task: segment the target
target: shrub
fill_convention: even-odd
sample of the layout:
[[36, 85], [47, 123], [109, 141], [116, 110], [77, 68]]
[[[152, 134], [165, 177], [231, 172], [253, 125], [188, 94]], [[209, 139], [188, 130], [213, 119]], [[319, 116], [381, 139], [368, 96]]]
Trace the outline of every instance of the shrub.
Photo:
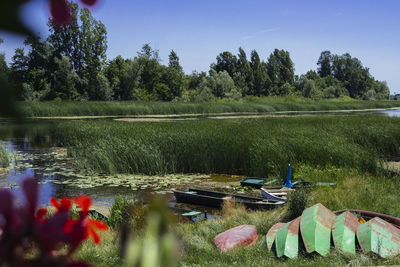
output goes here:
[[288, 195], [287, 203], [288, 208], [287, 213], [288, 220], [292, 220], [296, 218], [302, 214], [303, 210], [307, 207], [310, 202], [310, 192], [307, 190], [303, 189], [299, 189], [294, 192], [290, 192]]
[[125, 223], [130, 221], [131, 217], [129, 210], [132, 203], [132, 202], [128, 200], [125, 198], [118, 196], [115, 200], [110, 209], [110, 214], [108, 219], [108, 223], [110, 227], [114, 228], [118, 228], [122, 226]]

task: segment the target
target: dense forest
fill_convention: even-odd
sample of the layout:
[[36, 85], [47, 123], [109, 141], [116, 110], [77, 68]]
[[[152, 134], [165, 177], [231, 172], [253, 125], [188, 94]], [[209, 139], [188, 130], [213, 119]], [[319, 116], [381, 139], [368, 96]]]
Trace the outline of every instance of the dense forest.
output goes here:
[[19, 100], [33, 101], [48, 100], [118, 100], [207, 101], [217, 98], [229, 98], [238, 99], [244, 96], [272, 96], [295, 95], [314, 99], [348, 97], [359, 99], [388, 99], [389, 89], [385, 82], [375, 80], [359, 60], [349, 54], [337, 55], [327, 51], [322, 52], [317, 63], [317, 71], [311, 70], [300, 76], [294, 74], [294, 64], [288, 51], [276, 49], [263, 61], [258, 52], [253, 49], [249, 59], [244, 50], [240, 47], [237, 55], [227, 51], [220, 53], [216, 58], [216, 62], [211, 64], [209, 72], [194, 72], [188, 75], [183, 72], [177, 53], [172, 49], [169, 55], [168, 65], [162, 65], [159, 53], [148, 44], [144, 45], [134, 58], [126, 59], [119, 56], [111, 60], [106, 60], [107, 40], [107, 30], [103, 23], [93, 18], [89, 10], [85, 8], [80, 9], [76, 3], [71, 3], [72, 23], [60, 26], [50, 19], [48, 23], [50, 35], [44, 40], [39, 37], [28, 37], [24, 43], [27, 49], [21, 48], [16, 49], [9, 67], [6, 62], [4, 54], [0, 54], [0, 80], [11, 88]]

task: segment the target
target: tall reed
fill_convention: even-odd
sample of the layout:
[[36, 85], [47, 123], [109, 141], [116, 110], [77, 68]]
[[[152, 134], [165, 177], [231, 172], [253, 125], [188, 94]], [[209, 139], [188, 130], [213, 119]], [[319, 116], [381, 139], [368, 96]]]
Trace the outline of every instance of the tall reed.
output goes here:
[[400, 152], [400, 119], [374, 115], [366, 116], [320, 116], [282, 117], [255, 119], [210, 120], [163, 122], [138, 122], [134, 123], [114, 121], [82, 121], [62, 122], [57, 126], [56, 133], [60, 144], [68, 147], [69, 154], [77, 160], [77, 164], [83, 168], [109, 173], [144, 173], [148, 174], [163, 173], [220, 173], [254, 175], [261, 176], [283, 174], [288, 163], [302, 163], [314, 166], [343, 166], [374, 173], [378, 170], [380, 160], [390, 156], [398, 156]]
[[324, 100], [319, 101], [296, 97], [247, 97], [238, 101], [224, 99], [211, 102], [194, 103], [174, 102], [135, 102], [131, 101], [121, 102], [59, 102], [55, 101], [47, 102], [20, 102], [19, 106], [21, 113], [28, 117], [53, 116], [85, 116], [120, 115], [141, 115], [164, 114], [199, 114], [241, 112], [260, 112], [264, 113], [280, 111], [308, 111], [331, 110], [343, 110], [360, 109], [381, 108], [400, 107], [400, 101], [364, 101]]

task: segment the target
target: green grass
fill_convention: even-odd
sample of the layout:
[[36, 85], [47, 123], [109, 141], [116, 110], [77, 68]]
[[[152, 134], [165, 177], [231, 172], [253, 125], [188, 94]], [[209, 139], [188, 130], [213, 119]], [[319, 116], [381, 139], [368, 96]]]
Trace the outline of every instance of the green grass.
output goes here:
[[[182, 256], [178, 264], [180, 266], [301, 266], [349, 266], [396, 265], [400, 264], [400, 256], [389, 259], [382, 259], [373, 255], [365, 255], [358, 251], [356, 255], [346, 255], [337, 251], [332, 247], [327, 257], [306, 254], [302, 251], [297, 259], [292, 260], [276, 258], [274, 254], [268, 251], [265, 244], [265, 235], [273, 224], [286, 221], [290, 206], [287, 206], [271, 211], [246, 211], [241, 207], [224, 207], [221, 219], [193, 223], [179, 224], [174, 228], [182, 243]], [[400, 206], [396, 204], [398, 200], [398, 189], [400, 185], [400, 180], [391, 178], [381, 174], [369, 175], [363, 172], [348, 168], [324, 167], [317, 168], [301, 164], [297, 169], [298, 177], [303, 178], [307, 177], [309, 181], [333, 181], [337, 183], [337, 187], [321, 187], [310, 191], [310, 205], [321, 203], [333, 211], [346, 208], [361, 209], [380, 212], [400, 217]], [[216, 248], [213, 242], [214, 237], [223, 231], [242, 224], [254, 224], [257, 228], [259, 239], [254, 246], [247, 248], [239, 248], [227, 253], [220, 253]], [[95, 266], [122, 266], [122, 261], [118, 258], [117, 249], [116, 232], [105, 234], [102, 245], [94, 246], [87, 242], [77, 256], [87, 260]]]
[[163, 122], [145, 122], [135, 123], [111, 121], [75, 121], [59, 123], [56, 130], [57, 139], [68, 148], [68, 154], [76, 159], [76, 163], [80, 168], [108, 173], [144, 173], [149, 174], [160, 173], [217, 173], [265, 176], [279, 174], [283, 177], [288, 163], [292, 163], [296, 175], [296, 165], [300, 163], [312, 166], [332, 166], [349, 167], [366, 172], [375, 173], [379, 170], [379, 161], [389, 156], [398, 156], [400, 152], [400, 119], [376, 115], [366, 116], [310, 116], [254, 119], [210, 120]]
[[1, 142], [0, 145], [0, 167], [7, 167], [9, 163], [9, 159], [8, 154], [6, 150], [4, 145]]
[[[385, 260], [374, 256], [367, 256], [359, 252], [353, 256], [341, 254], [332, 248], [330, 254], [326, 257], [301, 253], [298, 259], [293, 260], [277, 259], [273, 253], [268, 252], [265, 243], [265, 235], [272, 225], [278, 222], [285, 221], [287, 207], [273, 211], [263, 212], [247, 212], [241, 209], [234, 210], [222, 216], [222, 220], [207, 221], [202, 223], [181, 225], [178, 230], [184, 244], [185, 253], [180, 263], [181, 266], [264, 266], [297, 266], [301, 265], [314, 266], [326, 266], [393, 265], [400, 264], [400, 256]], [[336, 187], [319, 188], [311, 192], [312, 197], [310, 205], [321, 203], [332, 210], [348, 208], [371, 210], [396, 216], [400, 216], [400, 207], [396, 204], [398, 200], [398, 189], [400, 185], [400, 181], [380, 175], [374, 176], [366, 175], [365, 173], [345, 168], [314, 168], [302, 166], [298, 170], [300, 175], [304, 175], [315, 181], [326, 180], [336, 181], [338, 183]], [[226, 253], [219, 253], [213, 243], [213, 238], [218, 234], [230, 228], [243, 224], [251, 224], [256, 225], [260, 239], [257, 244], [249, 248], [242, 248]]]
[[122, 266], [123, 262], [119, 255], [118, 240], [118, 235], [115, 231], [110, 231], [106, 233], [100, 233], [102, 240], [101, 244], [96, 245], [90, 240], [84, 243], [82, 247], [78, 251], [76, 254], [76, 258], [82, 260], [89, 262], [92, 266], [101, 267], [118, 266]]
[[296, 97], [247, 97], [239, 101], [229, 100], [220, 100], [212, 102], [196, 103], [170, 102], [59, 102], [55, 101], [47, 102], [22, 102], [18, 103], [21, 113], [27, 117], [87, 116], [128, 115], [180, 114], [194, 114], [255, 112], [258, 113], [265, 113], [281, 111], [309, 111], [332, 110], [345, 110], [360, 109], [383, 108], [400, 107], [400, 101], [361, 101], [340, 99], [330, 100], [314, 100]]

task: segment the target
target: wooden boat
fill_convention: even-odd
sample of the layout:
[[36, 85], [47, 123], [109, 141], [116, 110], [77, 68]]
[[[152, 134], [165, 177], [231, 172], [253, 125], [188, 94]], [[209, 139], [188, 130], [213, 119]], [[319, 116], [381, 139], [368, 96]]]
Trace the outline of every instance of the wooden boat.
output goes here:
[[294, 191], [294, 189], [286, 188], [284, 187], [280, 189], [267, 189], [262, 187], [260, 190], [261, 190], [261, 195], [267, 199], [273, 201], [281, 201], [286, 202], [287, 200], [287, 193], [291, 191]]
[[361, 225], [357, 229], [357, 238], [362, 249], [364, 253], [372, 252], [378, 254], [380, 257], [385, 258], [396, 256], [400, 254], [400, 230], [391, 224], [378, 217], [376, 217]]
[[390, 223], [394, 226], [400, 229], [400, 218], [385, 214], [369, 211], [354, 209], [347, 209], [343, 210], [335, 211], [334, 213], [337, 215], [347, 211], [358, 215], [362, 218], [366, 220], [368, 220], [378, 217]]
[[357, 217], [350, 212], [348, 211], [338, 215], [332, 228], [332, 232], [333, 240], [335, 247], [343, 252], [351, 254], [355, 254], [356, 234], [357, 229], [360, 224]]
[[268, 250], [272, 251], [271, 250], [276, 238], [278, 231], [286, 224], [284, 223], [279, 222], [272, 226], [268, 232], [267, 231], [266, 238], [266, 243]]
[[325, 256], [329, 253], [331, 241], [331, 230], [334, 223], [336, 219], [336, 215], [331, 211], [321, 204], [319, 203], [315, 205], [304, 210], [301, 217], [300, 225], [300, 229], [303, 241], [307, 252], [309, 253], [316, 252], [323, 256]]
[[240, 181], [241, 185], [241, 186], [245, 186], [252, 187], [259, 189], [264, 185], [268, 185], [277, 182], [277, 179], [272, 179], [268, 181], [265, 181], [265, 179], [256, 177], [246, 177]]
[[243, 204], [246, 208], [251, 209], [272, 209], [279, 206], [284, 204], [286, 202], [278, 201], [270, 201], [266, 199], [254, 197], [245, 196], [236, 194], [232, 194], [206, 190], [190, 188], [186, 191], [173, 191], [177, 202], [194, 204], [199, 205], [215, 207], [221, 207], [224, 201], [233, 198], [235, 202]]
[[194, 217], [199, 216], [204, 213], [199, 211], [195, 211], [190, 209], [181, 208], [174, 206], [170, 205], [169, 208], [172, 212], [180, 215], [184, 217], [188, 217], [190, 218]]
[[292, 259], [298, 257], [299, 241], [299, 227], [301, 216], [292, 221], [287, 223], [282, 227], [279, 230], [276, 235], [275, 244], [276, 252], [278, 257], [285, 256]]

